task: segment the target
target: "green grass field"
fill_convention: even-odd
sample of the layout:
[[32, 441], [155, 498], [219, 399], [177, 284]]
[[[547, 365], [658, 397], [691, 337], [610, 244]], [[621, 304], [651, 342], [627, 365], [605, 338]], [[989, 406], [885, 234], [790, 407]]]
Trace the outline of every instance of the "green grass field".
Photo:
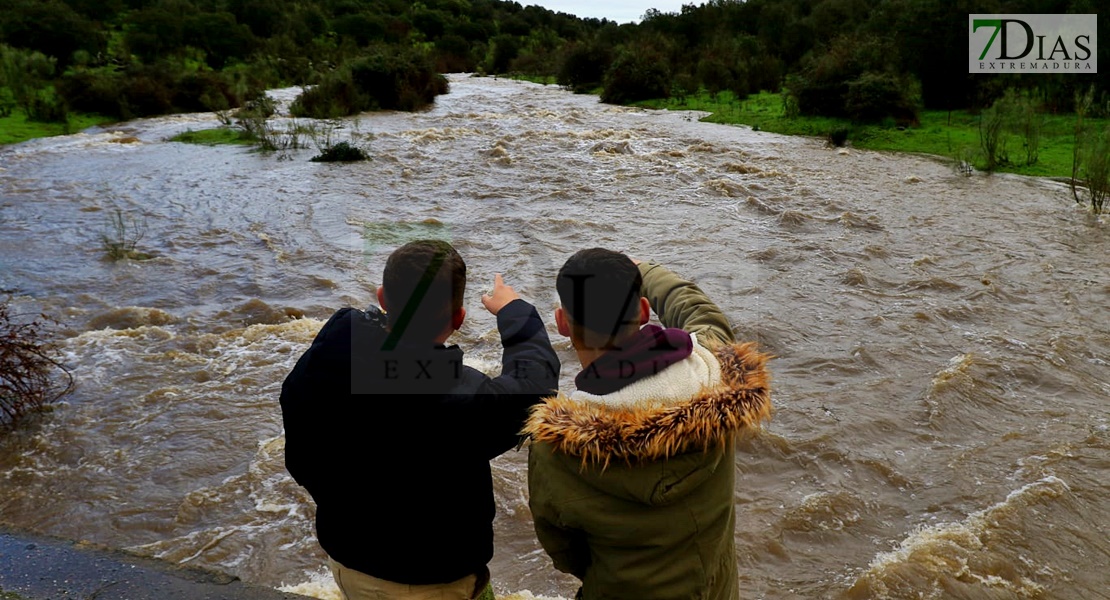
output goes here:
[[13, 111], [12, 115], [0, 118], [0, 145], [17, 143], [37, 138], [75, 133], [93, 126], [111, 123], [112, 119], [95, 115], [79, 114], [70, 114], [69, 124], [57, 123], [44, 123], [28, 121], [21, 111]]
[[[978, 116], [965, 111], [921, 111], [919, 125], [900, 129], [893, 122], [874, 124], [855, 124], [846, 119], [822, 117], [786, 117], [780, 94], [764, 92], [741, 101], [735, 100], [730, 93], [725, 92], [714, 98], [705, 93], [689, 97], [683, 102], [673, 98], [641, 102], [638, 106], [675, 110], [696, 110], [713, 113], [702, 120], [715, 123], [747, 125], [759, 130], [790, 135], [814, 136], [824, 138], [835, 129], [847, 129], [850, 146], [863, 149], [928, 154], [954, 159], [961, 157], [969, 159], [979, 169], [985, 168], [979, 141]], [[1020, 137], [1010, 136], [1007, 143], [1011, 164], [1000, 166], [999, 171], [1035, 176], [1071, 177], [1073, 132], [1075, 116], [1071, 115], [1044, 115], [1037, 163], [1026, 165], [1026, 156]], [[1088, 123], [1101, 127], [1110, 126], [1110, 119], [1088, 119]]]

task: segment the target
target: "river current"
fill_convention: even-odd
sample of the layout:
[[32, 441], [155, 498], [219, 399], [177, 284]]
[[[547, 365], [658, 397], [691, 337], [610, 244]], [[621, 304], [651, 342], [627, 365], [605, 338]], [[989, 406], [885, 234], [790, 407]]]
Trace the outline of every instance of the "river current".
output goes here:
[[[555, 271], [577, 249], [599, 245], [661, 262], [699, 283], [732, 320], [737, 336], [772, 352], [774, 419], [737, 447], [736, 534], [743, 598], [1035, 598], [1069, 600], [1110, 597], [1110, 237], [1106, 225], [1075, 205], [1066, 187], [1044, 179], [960, 173], [940, 159], [827, 148], [822, 142], [697, 122], [697, 114], [607, 106], [590, 97], [522, 82], [452, 75], [450, 92], [425, 113], [370, 113], [319, 128], [368, 148], [372, 161], [353, 164], [310, 163], [314, 148], [265, 154], [237, 146], [206, 147], [166, 141], [174, 133], [217, 126], [211, 113], [156, 118], [0, 148], [0, 284], [22, 312], [44, 311], [61, 321], [61, 349], [78, 382], [75, 391], [46, 416], [0, 440], [0, 521], [9, 525], [226, 572], [251, 582], [327, 597], [333, 594], [313, 532], [311, 498], [285, 473], [278, 393], [282, 379], [334, 308], [370, 304], [388, 252], [409, 239], [432, 236], [450, 239], [469, 263], [468, 320], [455, 339], [477, 368], [496, 369], [500, 351], [493, 321], [477, 300], [498, 272], [544, 315], [564, 364], [562, 383], [570, 386], [576, 359], [553, 325]], [[575, 581], [555, 572], [533, 536], [526, 494], [526, 451], [510, 452], [493, 462], [498, 509], [493, 577], [498, 593], [573, 598]], [[106, 260], [101, 239], [118, 213], [151, 261]], [[419, 423], [366, 423], [367, 435], [401, 426], [419, 435]], [[366, 485], [388, 494], [369, 471]]]

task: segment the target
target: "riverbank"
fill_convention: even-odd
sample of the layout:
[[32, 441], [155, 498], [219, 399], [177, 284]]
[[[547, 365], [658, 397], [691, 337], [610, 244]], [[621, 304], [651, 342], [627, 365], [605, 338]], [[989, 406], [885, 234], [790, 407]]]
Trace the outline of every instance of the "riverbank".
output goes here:
[[[976, 169], [985, 170], [986, 166], [980, 147], [978, 115], [965, 110], [944, 111], [922, 110], [917, 125], [905, 126], [890, 121], [871, 124], [853, 123], [850, 119], [810, 116], [786, 116], [781, 94], [766, 92], [754, 94], [740, 101], [726, 91], [715, 96], [705, 93], [685, 97], [653, 100], [636, 103], [640, 107], [657, 109], [705, 111], [712, 114], [700, 119], [705, 122], [748, 126], [755, 130], [789, 135], [828, 138], [833, 131], [841, 131], [848, 144], [859, 149], [927, 154], [951, 158], [954, 166], [959, 162], [970, 162]], [[1038, 177], [1071, 178], [1072, 172], [1075, 116], [1043, 114], [1036, 162], [1028, 166], [1021, 139], [1009, 135], [1009, 151], [1013, 162], [997, 166], [996, 171]], [[1104, 127], [1108, 124], [1106, 119], [1086, 119], [1094, 127]]]
[[111, 118], [95, 115], [75, 113], [70, 115], [68, 123], [47, 123], [28, 120], [22, 111], [16, 110], [10, 116], [0, 117], [0, 145], [12, 144], [39, 138], [75, 133], [94, 126], [107, 124], [113, 122]]
[[308, 597], [245, 583], [235, 578], [212, 571], [194, 568], [184, 568], [167, 563], [85, 543], [69, 541], [0, 528], [0, 600], [55, 600], [65, 598], [108, 600], [169, 600], [304, 600]]

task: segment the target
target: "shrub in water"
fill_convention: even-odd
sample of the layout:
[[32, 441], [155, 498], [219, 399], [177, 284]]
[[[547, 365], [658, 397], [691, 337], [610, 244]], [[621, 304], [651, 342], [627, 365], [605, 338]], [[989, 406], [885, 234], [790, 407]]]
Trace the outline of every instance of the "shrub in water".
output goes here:
[[326, 148], [318, 155], [310, 159], [313, 162], [351, 162], [368, 160], [369, 158], [365, 151], [359, 147], [351, 145], [345, 141]]
[[7, 425], [59, 398], [71, 390], [74, 383], [71, 375], [58, 359], [53, 345], [47, 340], [43, 329], [49, 319], [41, 315], [32, 320], [23, 322], [10, 312], [10, 297], [0, 301], [0, 425]]
[[831, 130], [827, 137], [827, 143], [837, 148], [845, 146], [849, 136], [849, 130], [846, 128], [836, 128]]
[[132, 218], [125, 218], [121, 210], [116, 209], [109, 220], [108, 231], [101, 234], [101, 245], [109, 259], [116, 261], [125, 259], [140, 260], [148, 260], [154, 256], [137, 250], [138, 242], [145, 236], [145, 224], [138, 222]]

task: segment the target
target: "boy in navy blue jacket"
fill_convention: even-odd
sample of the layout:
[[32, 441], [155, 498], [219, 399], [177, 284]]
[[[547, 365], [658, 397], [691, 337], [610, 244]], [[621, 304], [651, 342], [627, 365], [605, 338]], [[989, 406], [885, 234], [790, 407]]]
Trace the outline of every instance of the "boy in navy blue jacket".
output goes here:
[[463, 350], [443, 343], [464, 321], [465, 262], [449, 243], [424, 239], [404, 245], [389, 256], [376, 297], [383, 310], [342, 308], [329, 319], [283, 383], [280, 401], [285, 429], [287, 470], [315, 499], [318, 541], [329, 556], [333, 575], [347, 598], [406, 598], [442, 589], [444, 598], [475, 599], [488, 587], [495, 509], [489, 460], [517, 444], [519, 432], [531, 406], [558, 389], [559, 362], [538, 313], [497, 275], [492, 293], [482, 296], [483, 306], [496, 317], [503, 347], [502, 375], [491, 378], [463, 364]]

